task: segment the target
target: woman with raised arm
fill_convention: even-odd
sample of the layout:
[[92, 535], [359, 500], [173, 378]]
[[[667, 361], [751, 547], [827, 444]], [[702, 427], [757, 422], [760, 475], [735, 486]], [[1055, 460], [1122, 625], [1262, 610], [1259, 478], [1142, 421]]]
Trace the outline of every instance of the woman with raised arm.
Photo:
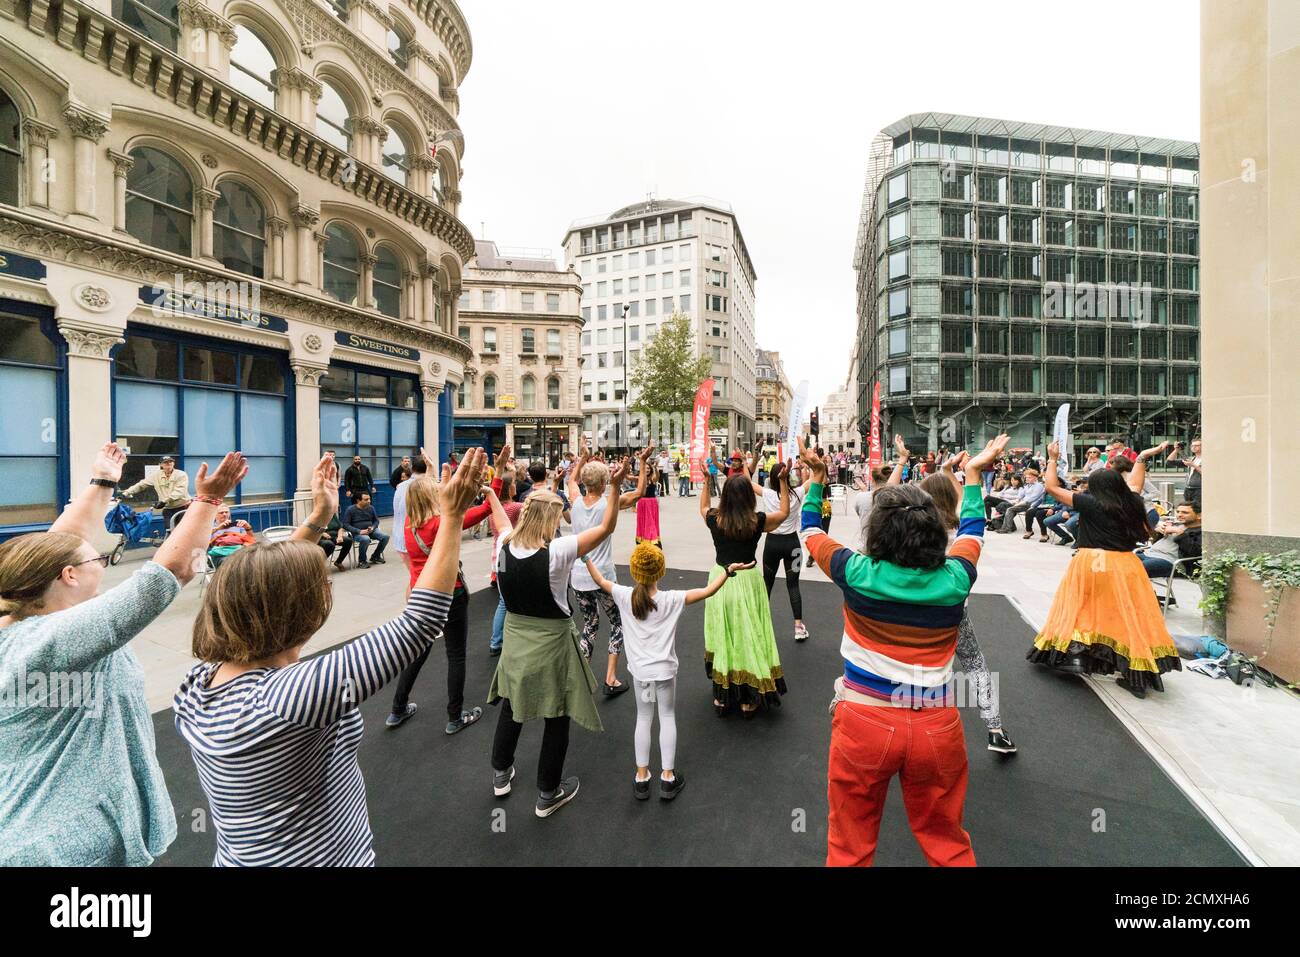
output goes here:
[[194, 477], [197, 496], [157, 553], [121, 585], [97, 594], [110, 559], [92, 546], [128, 456], [114, 443], [107, 443], [96, 456], [89, 483], [46, 532], [21, 535], [0, 544], [0, 674], [6, 682], [21, 677], [17, 696], [0, 698], [0, 862], [0, 866], [146, 866], [166, 850], [176, 835], [176, 819], [156, 756], [152, 719], [144, 694], [144, 671], [127, 644], [167, 608], [184, 584], [201, 570], [216, 508], [247, 471], [241, 454], [230, 452], [212, 474], [204, 462]]
[[544, 819], [569, 802], [579, 790], [578, 776], [563, 777], [571, 718], [592, 732], [604, 730], [592, 697], [597, 684], [581, 648], [568, 599], [569, 580], [575, 561], [593, 551], [613, 533], [618, 520], [620, 487], [627, 465], [619, 464], [607, 478], [608, 496], [600, 524], [571, 536], [557, 537], [563, 501], [551, 491], [535, 491], [529, 496], [515, 526], [499, 541], [496, 564], [498, 589], [507, 607], [503, 646], [488, 694], [488, 702], [502, 702], [492, 752], [494, 796], [503, 797], [512, 792], [515, 754], [523, 723], [542, 717], [545, 727], [538, 761], [536, 815]]
[[337, 502], [338, 471], [327, 455], [312, 474], [312, 514], [288, 541], [253, 545], [230, 557], [212, 577], [194, 626], [193, 653], [200, 661], [183, 680], [174, 701], [175, 726], [188, 745], [209, 803], [217, 838], [216, 865], [372, 866], [375, 859], [363, 778], [356, 757], [363, 730], [360, 703], [384, 687], [443, 634], [457, 579], [463, 516], [479, 492], [486, 455], [481, 449], [470, 449], [453, 474], [444, 465], [439, 498], [442, 521], [430, 555], [400, 616], [329, 652], [302, 661], [301, 652], [328, 617], [332, 606], [331, 576], [316, 540]]
[[769, 602], [779, 568], [784, 565], [786, 583], [793, 619], [795, 642], [807, 641], [809, 634], [802, 617], [802, 597], [800, 589], [800, 576], [803, 565], [802, 547], [798, 535], [798, 508], [805, 492], [801, 482], [791, 488], [789, 467], [778, 461], [767, 474], [767, 487], [755, 484], [754, 488], [761, 497], [761, 504], [764, 512], [775, 514], [780, 511], [783, 482], [788, 487], [791, 499], [786, 518], [765, 537], [762, 558], [762, 575]]
[[1115, 468], [1098, 469], [1091, 473], [1087, 493], [1065, 490], [1057, 472], [1058, 445], [1054, 443], [1048, 448], [1047, 487], [1056, 500], [1079, 516], [1076, 538], [1079, 547], [1058, 587], [1049, 615], [1026, 656], [1030, 661], [1076, 674], [1119, 674], [1118, 685], [1141, 699], [1149, 689], [1163, 691], [1162, 673], [1181, 670], [1181, 662], [1140, 559], [1133, 549], [1148, 539], [1150, 531], [1141, 496], [1131, 486], [1140, 488], [1144, 464], [1129, 481]]
[[[763, 703], [777, 708], [787, 689], [774, 635], [768, 596], [761, 571], [755, 567], [739, 572], [731, 586], [705, 602], [705, 672], [713, 682], [714, 708], [721, 717], [738, 708], [744, 717], [752, 717]], [[790, 508], [790, 488], [786, 478], [782, 476], [779, 506], [773, 513], [758, 512], [753, 485], [744, 470], [725, 481], [718, 508], [713, 508], [707, 482], [701, 489], [699, 501], [700, 513], [712, 535], [716, 555], [715, 576], [734, 564], [755, 563], [758, 543], [763, 534], [777, 530], [786, 519]]]

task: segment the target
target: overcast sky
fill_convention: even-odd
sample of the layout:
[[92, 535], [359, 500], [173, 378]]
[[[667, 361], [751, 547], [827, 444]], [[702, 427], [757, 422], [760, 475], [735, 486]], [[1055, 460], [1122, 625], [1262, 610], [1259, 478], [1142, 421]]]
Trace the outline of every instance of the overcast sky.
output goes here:
[[1199, 139], [1199, 9], [1194, 0], [1003, 0], [775, 3], [770, 0], [459, 0], [472, 34], [475, 56], [461, 93], [460, 122], [466, 138], [462, 218], [475, 234], [504, 246], [549, 248], [559, 260], [563, 236], [573, 219], [605, 215], [652, 192], [661, 198], [707, 195], [732, 204], [757, 271], [757, 342], [780, 352], [793, 385], [808, 377], [815, 403], [845, 382], [856, 321], [853, 253], [870, 140], [880, 128], [912, 112], [937, 111], [1193, 140]]

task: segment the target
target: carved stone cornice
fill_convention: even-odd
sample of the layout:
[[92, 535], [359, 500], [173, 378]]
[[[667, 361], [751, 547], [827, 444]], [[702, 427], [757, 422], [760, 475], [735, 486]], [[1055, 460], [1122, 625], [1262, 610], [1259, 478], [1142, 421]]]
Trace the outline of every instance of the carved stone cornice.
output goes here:
[[[171, 288], [179, 272], [187, 282], [247, 281], [246, 275], [206, 267], [191, 260], [106, 236], [102, 237], [50, 224], [26, 213], [0, 211], [0, 244], [16, 252], [36, 258], [58, 261], [146, 284]], [[473, 357], [470, 347], [459, 338], [431, 328], [388, 319], [314, 294], [304, 293], [268, 282], [259, 286], [261, 309], [268, 314], [391, 341], [397, 340], [433, 354], [464, 362]], [[237, 327], [214, 319], [213, 328], [229, 338]], [[247, 341], [265, 344], [270, 334], [260, 333]], [[151, 320], [165, 325], [167, 317]]]
[[302, 205], [293, 206], [290, 212], [294, 224], [301, 228], [313, 228], [320, 222], [320, 215], [319, 211], [310, 207]]
[[127, 154], [121, 153], [110, 148], [106, 151], [109, 158], [113, 164], [115, 176], [124, 177], [132, 170], [135, 164], [135, 159]]
[[200, 188], [195, 194], [199, 208], [205, 210], [211, 210], [220, 196], [220, 193], [216, 190], [205, 188]]
[[386, 125], [377, 119], [369, 116], [354, 116], [350, 118], [353, 131], [359, 133], [366, 133], [377, 136], [385, 136], [387, 128]]
[[437, 165], [435, 160], [427, 153], [417, 153], [409, 158], [409, 164], [411, 168], [417, 170], [432, 171]]
[[68, 344], [68, 356], [75, 357], [109, 360], [112, 347], [125, 342], [118, 330], [87, 326], [65, 321], [58, 321], [58, 331]]
[[372, 270], [378, 263], [378, 258], [376, 255], [369, 253], [364, 253], [359, 256], [360, 262]]
[[314, 232], [314, 237], [319, 251], [323, 253], [328, 243], [329, 238], [327, 234], [323, 232]]
[[279, 217], [270, 217], [267, 221], [267, 225], [270, 231], [273, 236], [283, 236], [291, 223]]
[[459, 76], [463, 79], [469, 69], [472, 59], [472, 39], [468, 26], [461, 13], [454, 3], [448, 3], [443, 0], [407, 0], [417, 13], [435, 32], [444, 43], [455, 61]]
[[22, 122], [22, 131], [27, 141], [37, 146], [47, 146], [50, 139], [55, 138], [59, 132], [57, 128], [29, 117], [25, 117]]
[[71, 129], [74, 137], [89, 139], [96, 143], [106, 134], [109, 128], [109, 119], [84, 108], [70, 103], [65, 106], [62, 114]]
[[177, 7], [178, 21], [183, 28], [199, 28], [219, 32], [223, 43], [232, 48], [237, 38], [233, 24], [210, 8], [200, 0], [180, 0]]

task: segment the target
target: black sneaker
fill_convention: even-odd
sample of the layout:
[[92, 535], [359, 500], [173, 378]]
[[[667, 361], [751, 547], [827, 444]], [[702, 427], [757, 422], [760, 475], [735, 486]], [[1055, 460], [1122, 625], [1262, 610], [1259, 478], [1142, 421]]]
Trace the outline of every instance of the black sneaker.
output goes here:
[[577, 776], [563, 779], [559, 786], [549, 797], [540, 792], [536, 803], [535, 812], [538, 818], [546, 818], [575, 797], [579, 788], [579, 780]]
[[446, 735], [451, 735], [478, 721], [482, 716], [482, 711], [481, 707], [476, 707], [471, 710], [462, 712], [459, 718], [449, 721], [445, 729]]
[[1004, 754], [1014, 754], [1017, 750], [1016, 746], [1004, 731], [995, 731], [988, 734], [988, 750]]
[[636, 800], [643, 801], [648, 800], [650, 796], [650, 784], [652, 779], [648, 776], [645, 780], [641, 780], [634, 777], [634, 796]]
[[603, 690], [606, 697], [614, 697], [623, 693], [630, 689], [630, 683], [624, 682], [617, 685], [611, 685], [607, 683], [603, 684]]
[[1143, 700], [1146, 696], [1146, 689], [1132, 684], [1123, 677], [1117, 679], [1116, 684], [1137, 698]]
[[490, 657], [499, 657], [501, 654], [502, 648], [499, 646], [489, 646], [489, 653]]
[[660, 798], [665, 801], [669, 801], [674, 799], [684, 786], [684, 776], [679, 772], [674, 771], [674, 778], [670, 781], [660, 778]]
[[494, 796], [499, 797], [503, 797], [509, 794], [511, 790], [513, 778], [515, 777], [515, 770], [512, 764], [510, 768], [504, 771], [493, 771], [493, 784]]
[[357, 566], [360, 569], [365, 569], [370, 567], [370, 563], [366, 561], [360, 561]]
[[386, 560], [381, 556], [376, 556], [370, 559], [370, 564], [386, 564]]

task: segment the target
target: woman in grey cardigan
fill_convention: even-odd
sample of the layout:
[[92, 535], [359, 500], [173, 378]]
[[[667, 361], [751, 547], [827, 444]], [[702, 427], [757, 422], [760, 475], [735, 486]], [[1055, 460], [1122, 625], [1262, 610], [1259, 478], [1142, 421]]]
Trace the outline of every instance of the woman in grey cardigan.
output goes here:
[[177, 834], [175, 818], [155, 753], [151, 716], [145, 700], [143, 671], [127, 644], [169, 605], [201, 563], [216, 508], [247, 471], [243, 455], [231, 452], [211, 475], [205, 462], [196, 475], [197, 497], [158, 552], [125, 582], [99, 596], [98, 591], [109, 559], [89, 544], [101, 525], [127, 456], [111, 442], [96, 455], [90, 485], [67, 506], [48, 532], [22, 535], [0, 544], [0, 866], [144, 866], [165, 850]]

